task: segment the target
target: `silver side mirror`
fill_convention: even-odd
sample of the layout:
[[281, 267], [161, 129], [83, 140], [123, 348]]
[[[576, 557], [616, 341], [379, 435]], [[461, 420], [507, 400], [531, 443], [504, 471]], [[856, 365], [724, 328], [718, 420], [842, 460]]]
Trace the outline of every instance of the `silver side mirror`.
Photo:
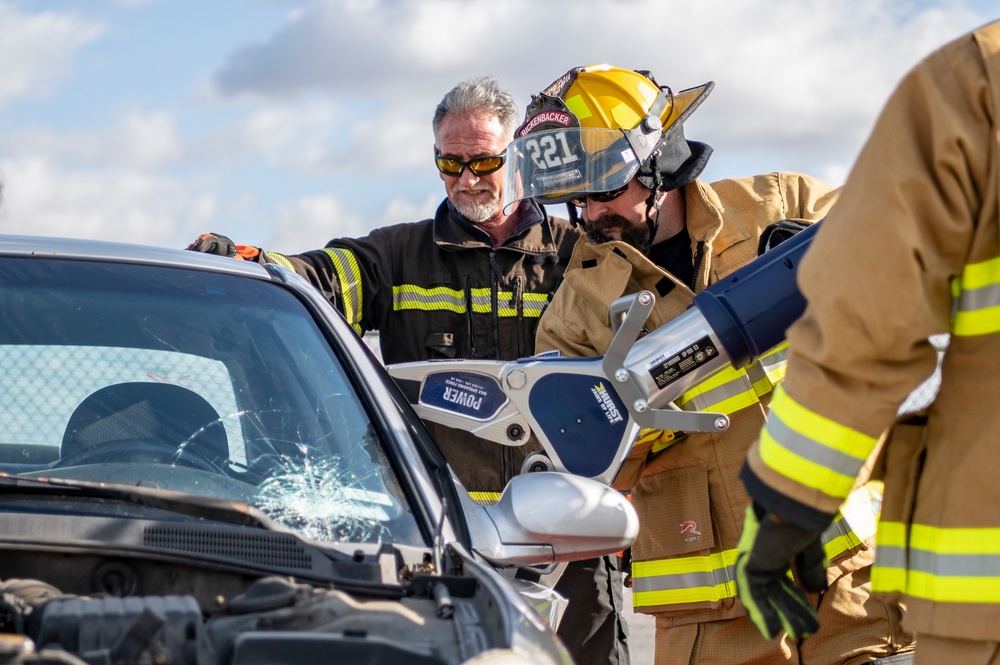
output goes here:
[[638, 516], [629, 501], [619, 492], [595, 480], [558, 472], [535, 472], [516, 476], [508, 483], [498, 503], [484, 509], [495, 529], [494, 534], [476, 533], [474, 539], [475, 547], [484, 558], [499, 566], [533, 566], [591, 558], [618, 551], [630, 546], [638, 534]]

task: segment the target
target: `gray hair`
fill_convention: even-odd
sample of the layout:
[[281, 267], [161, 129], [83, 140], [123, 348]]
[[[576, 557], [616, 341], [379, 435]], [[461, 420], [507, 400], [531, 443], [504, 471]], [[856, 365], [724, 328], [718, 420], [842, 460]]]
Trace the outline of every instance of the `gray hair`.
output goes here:
[[511, 94], [500, 86], [499, 82], [493, 76], [484, 76], [459, 83], [446, 94], [436, 108], [432, 123], [435, 141], [437, 141], [439, 129], [447, 113], [481, 113], [485, 112], [495, 114], [509, 137], [513, 137], [514, 132], [521, 122], [521, 114]]

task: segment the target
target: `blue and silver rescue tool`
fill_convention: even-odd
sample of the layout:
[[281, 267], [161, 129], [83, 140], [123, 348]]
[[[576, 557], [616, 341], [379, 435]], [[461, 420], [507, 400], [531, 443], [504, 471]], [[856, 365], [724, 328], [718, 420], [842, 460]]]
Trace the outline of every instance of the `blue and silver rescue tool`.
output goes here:
[[533, 357], [510, 361], [446, 360], [396, 364], [387, 367], [421, 418], [472, 432], [484, 439], [511, 446], [524, 445], [533, 433], [543, 448], [544, 457], [531, 457], [536, 468], [563, 471], [611, 483], [641, 427], [692, 432], [723, 431], [729, 427], [729, 417], [718, 413], [681, 411], [671, 402], [722, 368], [743, 368], [784, 340], [786, 330], [804, 311], [805, 303], [795, 283], [796, 270], [818, 226], [813, 225], [695, 296], [694, 307], [640, 339], [640, 334], [656, 298], [646, 291], [621, 298], [611, 305], [611, 319], [617, 329], [605, 356], [587, 358]]

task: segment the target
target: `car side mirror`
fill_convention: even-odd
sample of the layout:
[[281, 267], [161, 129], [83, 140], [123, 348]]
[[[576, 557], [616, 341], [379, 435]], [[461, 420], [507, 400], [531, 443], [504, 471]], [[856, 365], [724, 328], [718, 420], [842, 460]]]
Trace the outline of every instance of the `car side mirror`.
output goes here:
[[532, 566], [593, 558], [629, 547], [637, 537], [639, 525], [637, 513], [624, 495], [600, 482], [579, 476], [557, 472], [531, 472], [514, 477], [505, 488], [498, 503], [484, 509], [495, 527], [498, 538], [476, 539], [476, 549], [486, 559], [497, 566]]

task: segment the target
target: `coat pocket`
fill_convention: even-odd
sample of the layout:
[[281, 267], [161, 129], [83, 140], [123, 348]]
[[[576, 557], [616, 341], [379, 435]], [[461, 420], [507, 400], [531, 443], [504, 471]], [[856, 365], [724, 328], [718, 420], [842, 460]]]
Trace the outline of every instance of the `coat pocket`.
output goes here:
[[709, 496], [708, 470], [704, 464], [694, 464], [643, 477], [633, 491], [633, 503], [639, 516], [640, 526], [638, 537], [632, 548], [633, 560], [647, 561], [705, 552], [712, 549], [715, 543]]
[[425, 339], [424, 345], [429, 359], [453, 359], [457, 354], [457, 348], [455, 343], [454, 334], [449, 332], [438, 332], [428, 334]]

